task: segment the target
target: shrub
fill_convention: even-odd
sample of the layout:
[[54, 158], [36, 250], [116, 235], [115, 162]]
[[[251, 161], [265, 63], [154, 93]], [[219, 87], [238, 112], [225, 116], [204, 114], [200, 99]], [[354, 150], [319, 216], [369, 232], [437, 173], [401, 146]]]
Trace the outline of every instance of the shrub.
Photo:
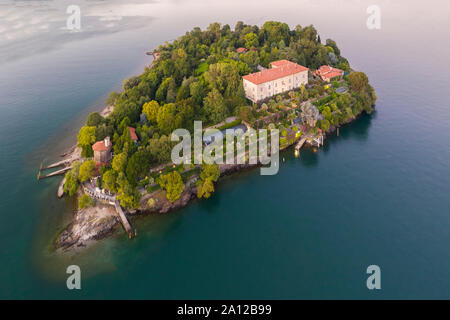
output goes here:
[[150, 208], [154, 207], [156, 203], [155, 200], [156, 199], [150, 198], [147, 202], [147, 203]]
[[87, 207], [91, 207], [95, 205], [95, 201], [91, 197], [86, 194], [83, 194], [79, 200], [78, 203], [79, 209], [83, 209]]

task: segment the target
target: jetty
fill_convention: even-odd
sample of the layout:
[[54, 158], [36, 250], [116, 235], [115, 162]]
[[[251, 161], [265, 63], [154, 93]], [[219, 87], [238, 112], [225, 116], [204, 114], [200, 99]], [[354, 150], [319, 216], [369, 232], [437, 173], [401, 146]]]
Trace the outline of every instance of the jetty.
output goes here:
[[130, 239], [134, 237], [135, 233], [134, 233], [132, 228], [122, 208], [117, 200], [115, 200], [114, 205], [122, 224]]
[[[64, 174], [72, 169], [72, 166], [68, 166], [45, 175], [43, 175], [41, 174], [41, 170], [39, 170], [37, 178], [39, 180], [55, 176]], [[44, 170], [46, 169], [41, 169]]]
[[306, 138], [302, 138], [302, 140], [301, 138], [297, 144], [296, 144], [295, 148], [295, 152], [294, 152], [296, 157], [300, 156], [299, 155], [299, 152], [302, 147], [304, 144], [306, 140]]
[[70, 165], [70, 164], [72, 161], [72, 159], [66, 159], [59, 161], [43, 167], [42, 162], [40, 166], [40, 170], [45, 170], [62, 166]]
[[[43, 163], [41, 162], [37, 178], [39, 180], [55, 176], [64, 174], [70, 170], [72, 169], [72, 163], [79, 160], [82, 160], [80, 156], [77, 156], [68, 158], [47, 165], [43, 165]], [[63, 167], [60, 169], [52, 172], [48, 174], [42, 174], [42, 171], [57, 168], [59, 167]]]

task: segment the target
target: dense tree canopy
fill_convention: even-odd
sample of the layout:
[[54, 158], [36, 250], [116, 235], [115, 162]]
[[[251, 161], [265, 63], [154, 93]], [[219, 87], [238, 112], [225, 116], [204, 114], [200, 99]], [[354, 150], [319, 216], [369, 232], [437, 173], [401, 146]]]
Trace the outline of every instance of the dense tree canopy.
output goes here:
[[[213, 23], [203, 30], [197, 27], [172, 42], [167, 42], [157, 48], [158, 59], [140, 75], [124, 80], [121, 92], [111, 92], [106, 104], [113, 106], [113, 112], [105, 119], [97, 113], [90, 114], [84, 127], [79, 131], [78, 140], [84, 157], [92, 157], [92, 143], [110, 136], [114, 150], [114, 157], [110, 166], [103, 169], [102, 186], [118, 194], [118, 198], [123, 206], [130, 208], [138, 206], [140, 196], [138, 189], [139, 182], [147, 176], [150, 167], [169, 162], [171, 150], [174, 144], [169, 138], [173, 130], [181, 127], [193, 131], [193, 120], [201, 120], [206, 125], [217, 124], [233, 114], [250, 123], [256, 120], [257, 110], [246, 100], [241, 77], [262, 67], [268, 67], [271, 61], [286, 59], [314, 69], [326, 63], [348, 71], [350, 67], [333, 40], [327, 39], [323, 45], [314, 26], [302, 27], [298, 24], [292, 31], [287, 24], [269, 20], [261, 27], [238, 22], [233, 30], [227, 25]], [[370, 111], [375, 94], [362, 75], [356, 75], [349, 79], [351, 88], [355, 90], [359, 102], [352, 104], [343, 98], [337, 101], [336, 110], [326, 111], [320, 124], [324, 129], [361, 110]], [[166, 192], [169, 200], [174, 201], [181, 195], [184, 186], [178, 171], [162, 175], [159, 183]], [[200, 197], [209, 197], [214, 189], [218, 169], [203, 166], [197, 187]], [[79, 172], [71, 171], [65, 176], [69, 183], [66, 191], [73, 193], [80, 179]], [[303, 102], [308, 94], [303, 86], [294, 98]], [[135, 127], [139, 142], [132, 141], [129, 127]], [[323, 94], [324, 88], [318, 85], [311, 97], [317, 97]], [[82, 170], [81, 178], [86, 179], [91, 171], [86, 168]], [[309, 110], [316, 123], [317, 110], [311, 107]], [[248, 48], [247, 52], [239, 54], [235, 51], [241, 47]], [[273, 108], [274, 100], [264, 107]]]
[[214, 184], [218, 179], [220, 175], [219, 168], [217, 164], [202, 164], [201, 169], [200, 176], [196, 183], [197, 187], [197, 194], [198, 198], [209, 198], [214, 191]]
[[177, 200], [181, 195], [184, 189], [184, 185], [182, 179], [180, 175], [177, 171], [173, 171], [166, 174], [161, 175], [159, 178], [159, 185], [160, 185], [162, 189], [166, 190], [166, 196], [169, 201], [173, 202]]

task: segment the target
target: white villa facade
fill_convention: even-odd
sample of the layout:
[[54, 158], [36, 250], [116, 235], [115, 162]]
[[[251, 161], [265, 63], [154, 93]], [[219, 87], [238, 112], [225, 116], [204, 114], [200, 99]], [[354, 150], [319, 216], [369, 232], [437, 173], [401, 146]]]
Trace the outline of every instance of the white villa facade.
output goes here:
[[263, 70], [262, 71], [243, 76], [243, 84], [246, 97], [250, 100], [255, 103], [277, 94], [297, 88], [298, 88], [303, 84], [308, 84], [308, 68], [286, 60], [279, 60], [271, 63], [271, 68]]

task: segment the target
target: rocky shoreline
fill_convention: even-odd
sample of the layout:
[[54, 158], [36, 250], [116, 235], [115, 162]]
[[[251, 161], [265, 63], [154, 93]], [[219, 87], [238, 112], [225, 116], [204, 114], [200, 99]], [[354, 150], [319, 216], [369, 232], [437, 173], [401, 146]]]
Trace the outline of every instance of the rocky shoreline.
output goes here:
[[[101, 240], [112, 234], [120, 225], [120, 221], [113, 206], [107, 205], [97, 201], [96, 206], [76, 211], [73, 220], [57, 237], [55, 244], [56, 250], [68, 251], [73, 249], [85, 247], [97, 240]], [[131, 216], [149, 214], [164, 214], [184, 207], [192, 200], [197, 197], [196, 176], [187, 181], [185, 188], [179, 199], [172, 203], [165, 197], [165, 191], [161, 190], [156, 191], [151, 194], [147, 193], [142, 196], [138, 209], [133, 212], [128, 212], [126, 216]], [[221, 177], [259, 166], [254, 164], [224, 164], [220, 166]], [[151, 198], [155, 199], [154, 205], [150, 206], [148, 201]]]

